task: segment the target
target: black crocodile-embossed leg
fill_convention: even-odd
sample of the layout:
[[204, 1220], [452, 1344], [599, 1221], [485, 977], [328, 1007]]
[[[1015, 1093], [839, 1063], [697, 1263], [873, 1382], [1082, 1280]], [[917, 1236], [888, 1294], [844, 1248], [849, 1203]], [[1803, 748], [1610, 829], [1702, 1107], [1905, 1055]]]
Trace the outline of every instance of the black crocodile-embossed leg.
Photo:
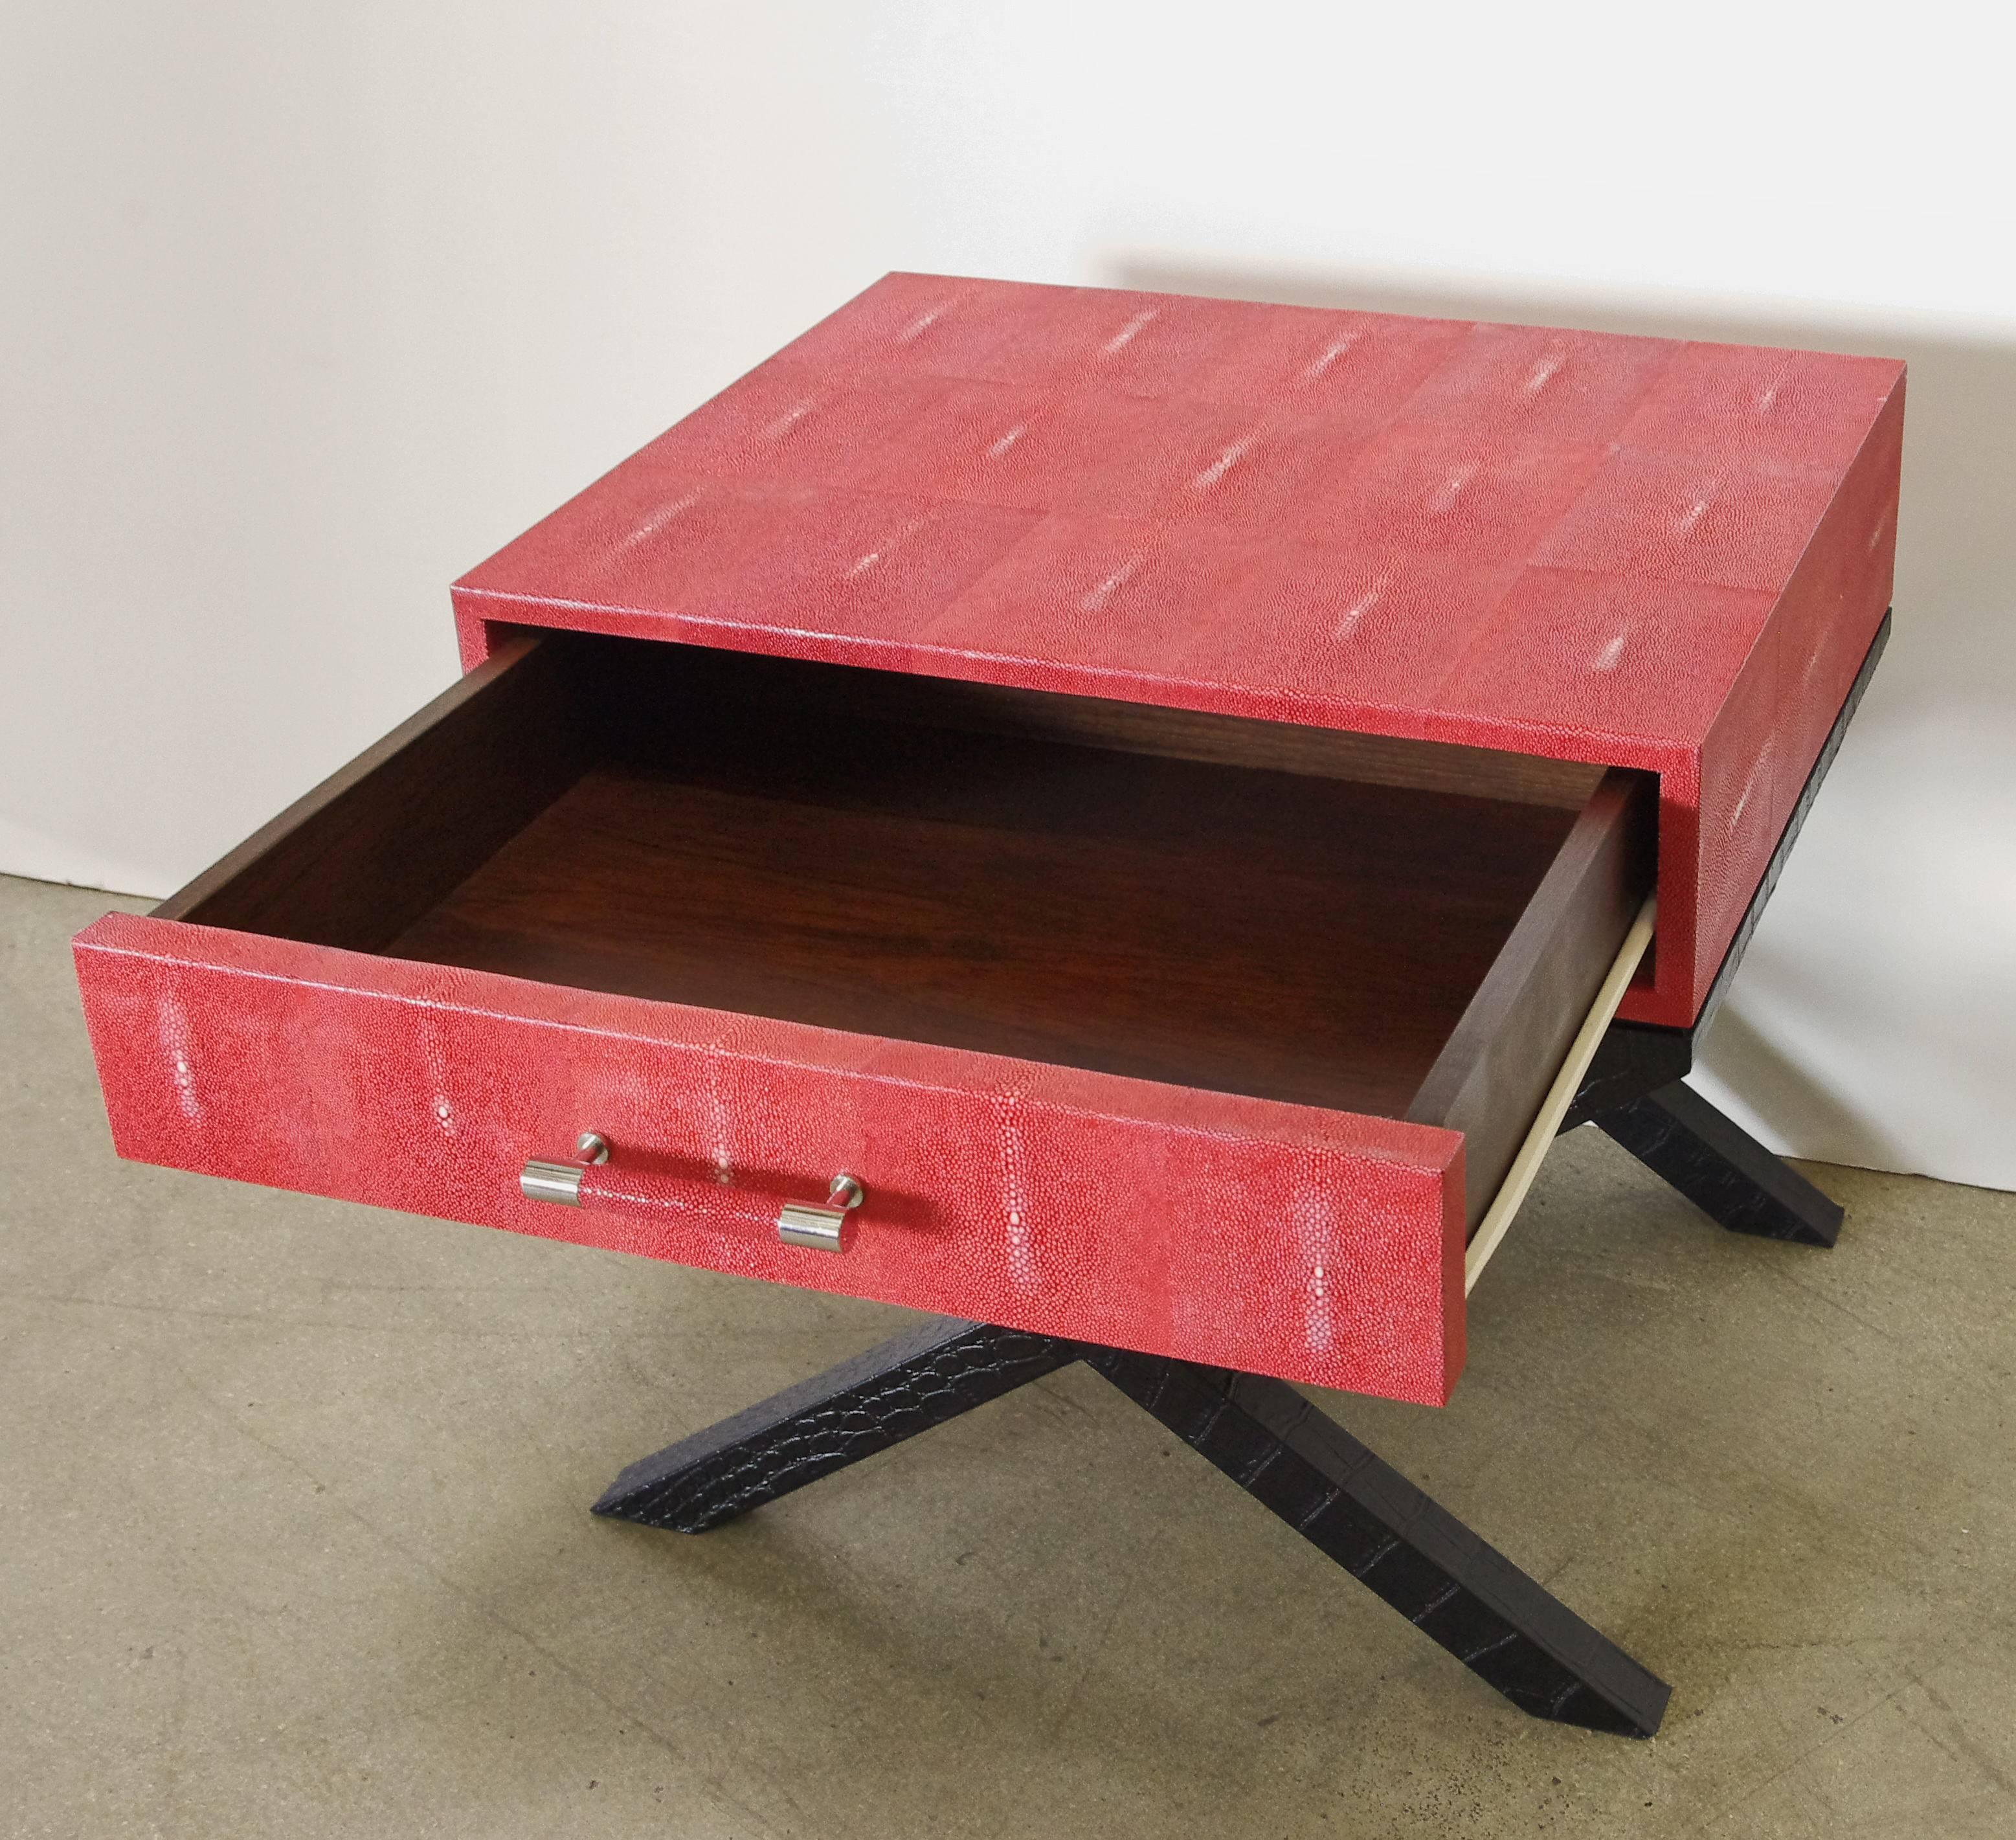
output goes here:
[[594, 1514], [680, 1532], [699, 1533], [959, 1415], [1079, 1358], [1077, 1346], [1039, 1335], [940, 1317], [627, 1467], [593, 1507]]
[[1834, 1245], [1845, 1211], [1686, 1084], [1676, 1081], [1646, 1096], [1599, 1113], [1593, 1121], [1611, 1137], [1725, 1228], [1744, 1233], [1823, 1248]]
[[1088, 1363], [1178, 1436], [1522, 1710], [1542, 1718], [1625, 1735], [1649, 1737], [1659, 1727], [1671, 1690], [1329, 1418], [1286, 1382], [1117, 1350], [1086, 1348]]
[[1658, 1728], [1670, 1690], [1282, 1381], [951, 1319], [938, 1319], [628, 1467], [594, 1507], [597, 1514], [678, 1532], [700, 1532], [1082, 1359], [1516, 1705], [1538, 1716], [1611, 1732], [1647, 1737]]

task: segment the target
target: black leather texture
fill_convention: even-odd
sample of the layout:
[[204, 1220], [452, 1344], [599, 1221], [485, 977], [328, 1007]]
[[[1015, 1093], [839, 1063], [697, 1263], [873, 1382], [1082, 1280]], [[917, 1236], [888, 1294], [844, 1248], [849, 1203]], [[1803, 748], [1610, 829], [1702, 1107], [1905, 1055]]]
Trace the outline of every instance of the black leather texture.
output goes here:
[[1092, 1366], [1226, 1475], [1511, 1701], [1537, 1717], [1611, 1733], [1648, 1737], [1659, 1727], [1671, 1689], [1349, 1435], [1287, 1383], [1112, 1349], [1087, 1352]]
[[1676, 1082], [1650, 1095], [1599, 1114], [1597, 1126], [1724, 1227], [1733, 1232], [1824, 1248], [1835, 1244], [1845, 1211], [1686, 1084]]
[[594, 1508], [596, 1514], [684, 1533], [704, 1531], [1081, 1359], [1510, 1701], [1536, 1717], [1640, 1737], [1657, 1730], [1670, 1690], [1370, 1452], [1286, 1382], [950, 1319], [938, 1319], [628, 1467]]
[[1078, 1359], [1076, 1345], [1048, 1338], [940, 1317], [625, 1468], [592, 1511], [597, 1514], [681, 1532], [700, 1532], [956, 1417]]

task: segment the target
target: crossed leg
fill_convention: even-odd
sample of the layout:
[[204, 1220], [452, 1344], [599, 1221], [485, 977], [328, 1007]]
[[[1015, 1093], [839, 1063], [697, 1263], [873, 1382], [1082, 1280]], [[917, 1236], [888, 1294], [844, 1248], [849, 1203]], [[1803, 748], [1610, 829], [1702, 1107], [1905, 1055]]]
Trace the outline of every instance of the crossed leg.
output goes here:
[[937, 1319], [626, 1468], [594, 1508], [596, 1514], [687, 1533], [703, 1532], [1080, 1359], [1514, 1704], [1536, 1716], [1622, 1734], [1649, 1736], [1658, 1729], [1669, 1693], [1668, 1687], [1283, 1381], [952, 1319]]

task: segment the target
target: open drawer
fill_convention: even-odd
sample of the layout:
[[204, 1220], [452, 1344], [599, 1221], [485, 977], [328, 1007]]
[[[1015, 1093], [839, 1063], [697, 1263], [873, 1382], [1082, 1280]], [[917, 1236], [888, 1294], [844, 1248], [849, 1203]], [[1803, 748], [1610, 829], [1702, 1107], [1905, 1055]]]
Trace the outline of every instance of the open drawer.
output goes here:
[[[567, 634], [520, 639], [149, 917], [110, 915], [76, 941], [84, 999], [117, 1148], [128, 1157], [1398, 1398], [1441, 1403], [1463, 1364], [1465, 1240], [1492, 1203], [1652, 885], [1651, 783], [1617, 770], [662, 643]], [[585, 1130], [614, 1147], [605, 1164], [524, 1180], [528, 1159], [565, 1160]], [[824, 1211], [842, 1172], [866, 1192], [851, 1214]]]

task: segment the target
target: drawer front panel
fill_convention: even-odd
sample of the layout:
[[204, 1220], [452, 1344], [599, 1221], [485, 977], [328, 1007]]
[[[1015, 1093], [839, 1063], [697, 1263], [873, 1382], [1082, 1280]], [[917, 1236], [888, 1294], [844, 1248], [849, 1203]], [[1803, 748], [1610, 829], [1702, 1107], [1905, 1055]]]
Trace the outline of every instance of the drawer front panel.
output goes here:
[[[140, 916], [112, 915], [76, 941], [80, 981], [117, 1147], [128, 1158], [1399, 1399], [1442, 1403], [1463, 1362], [1463, 1162], [1458, 1132], [571, 988]], [[524, 1197], [518, 1177], [528, 1158], [564, 1156], [586, 1129], [614, 1145], [612, 1172], [721, 1185], [720, 1215], [552, 1206]], [[823, 1202], [831, 1176], [855, 1174], [868, 1194], [841, 1255], [781, 1244], [734, 1204], [747, 1191]]]

